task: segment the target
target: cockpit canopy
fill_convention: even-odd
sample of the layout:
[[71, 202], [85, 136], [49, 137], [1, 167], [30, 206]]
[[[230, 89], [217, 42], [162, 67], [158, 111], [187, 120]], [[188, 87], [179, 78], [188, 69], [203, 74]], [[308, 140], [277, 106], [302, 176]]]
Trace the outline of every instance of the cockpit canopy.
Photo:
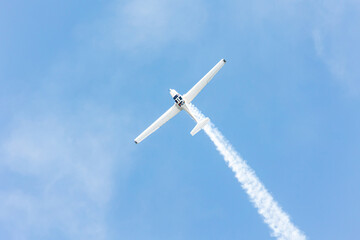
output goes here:
[[177, 105], [181, 107], [184, 103], [185, 105], [185, 102], [182, 97], [181, 95], [176, 94], [173, 98], [177, 104]]

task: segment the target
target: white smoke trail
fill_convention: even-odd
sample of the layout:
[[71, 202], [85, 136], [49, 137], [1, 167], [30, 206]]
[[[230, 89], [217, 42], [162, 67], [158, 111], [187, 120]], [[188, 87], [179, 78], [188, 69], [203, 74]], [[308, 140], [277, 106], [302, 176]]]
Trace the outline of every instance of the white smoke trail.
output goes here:
[[[265, 223], [269, 225], [273, 232], [272, 235], [280, 240], [305, 240], [306, 236], [290, 221], [289, 217], [281, 208], [264, 186], [255, 174], [254, 172], [232, 147], [232, 146], [216, 127], [211, 122], [203, 129], [215, 145], [220, 154], [223, 155], [224, 159], [235, 174], [242, 187], [246, 192], [248, 194], [251, 201], [255, 206], [263, 217]], [[205, 117], [194, 105], [189, 104], [190, 109], [197, 119], [204, 119]]]

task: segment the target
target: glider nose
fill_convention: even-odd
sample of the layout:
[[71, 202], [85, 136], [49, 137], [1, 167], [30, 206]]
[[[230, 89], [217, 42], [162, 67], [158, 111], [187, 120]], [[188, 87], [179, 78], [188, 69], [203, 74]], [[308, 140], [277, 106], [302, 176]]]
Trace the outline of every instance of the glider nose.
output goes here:
[[169, 89], [170, 93], [171, 96], [173, 97], [178, 94], [177, 93], [174, 89]]

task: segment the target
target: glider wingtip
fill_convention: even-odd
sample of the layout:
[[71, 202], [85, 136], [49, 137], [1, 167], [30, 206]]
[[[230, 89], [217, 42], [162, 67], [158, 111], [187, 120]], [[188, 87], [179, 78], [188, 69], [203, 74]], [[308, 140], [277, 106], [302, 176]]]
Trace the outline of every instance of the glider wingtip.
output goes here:
[[223, 62], [226, 63], [226, 61], [227, 60], [223, 59]]
[[135, 141], [135, 144], [139, 144], [138, 143], [135, 139], [134, 143]]

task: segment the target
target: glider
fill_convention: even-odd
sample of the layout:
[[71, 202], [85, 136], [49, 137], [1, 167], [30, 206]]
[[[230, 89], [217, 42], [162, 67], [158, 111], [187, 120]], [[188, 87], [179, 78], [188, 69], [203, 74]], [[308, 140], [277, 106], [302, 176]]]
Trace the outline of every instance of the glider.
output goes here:
[[203, 128], [210, 120], [208, 117], [200, 121], [192, 114], [187, 105], [189, 104], [210, 81], [215, 75], [224, 65], [227, 61], [224, 59], [222, 59], [196, 84], [185, 94], [183, 96], [173, 89], [170, 89], [170, 94], [172, 98], [173, 98], [175, 102], [173, 106], [169, 109], [144, 131], [134, 140], [136, 144], [140, 143], [142, 141], [147, 137], [154, 132], [169, 120], [183, 110], [184, 110], [195, 120], [197, 124], [190, 133], [193, 136]]

